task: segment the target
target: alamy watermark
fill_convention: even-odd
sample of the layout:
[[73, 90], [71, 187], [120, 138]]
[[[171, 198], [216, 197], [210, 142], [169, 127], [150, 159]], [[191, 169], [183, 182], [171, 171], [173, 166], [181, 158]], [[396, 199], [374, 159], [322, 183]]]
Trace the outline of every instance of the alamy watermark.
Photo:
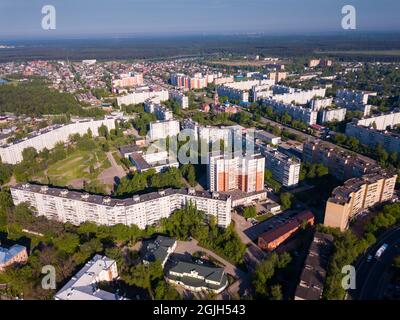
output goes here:
[[341, 22], [341, 25], [344, 30], [355, 30], [356, 28], [356, 8], [352, 5], [346, 5], [342, 7], [342, 14], [344, 15]]
[[56, 10], [54, 6], [52, 5], [45, 5], [44, 7], [43, 5], [41, 12], [44, 16], [42, 19], [41, 24], [43, 30], [55, 30], [56, 28]]
[[42, 267], [41, 273], [46, 275], [42, 278], [41, 284], [43, 289], [46, 290], [55, 290], [56, 288], [56, 271], [54, 266], [50, 265], [47, 265]]

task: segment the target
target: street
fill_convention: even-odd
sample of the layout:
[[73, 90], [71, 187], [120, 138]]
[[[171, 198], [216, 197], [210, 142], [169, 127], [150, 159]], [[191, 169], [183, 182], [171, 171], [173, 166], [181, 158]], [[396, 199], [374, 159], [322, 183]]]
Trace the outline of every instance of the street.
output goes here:
[[[356, 265], [356, 290], [349, 290], [349, 299], [360, 300], [372, 300], [381, 298], [387, 282], [386, 275], [394, 256], [399, 253], [399, 249], [396, 244], [399, 244], [400, 240], [400, 225], [394, 228], [385, 232], [379, 239], [377, 243], [367, 250], [367, 251], [359, 260]], [[374, 256], [378, 248], [385, 243], [388, 244], [388, 248], [383, 254], [379, 261], [374, 258], [369, 262], [367, 261], [368, 255]]]

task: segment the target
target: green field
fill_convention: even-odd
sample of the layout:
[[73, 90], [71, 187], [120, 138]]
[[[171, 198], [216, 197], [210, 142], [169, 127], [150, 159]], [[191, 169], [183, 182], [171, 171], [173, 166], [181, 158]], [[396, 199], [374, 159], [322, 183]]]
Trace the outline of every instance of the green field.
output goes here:
[[88, 182], [94, 182], [103, 171], [111, 167], [111, 165], [107, 158], [106, 154], [103, 152], [98, 150], [92, 151], [86, 151], [76, 150], [65, 159], [49, 166], [48, 170], [43, 172], [38, 175], [39, 180], [43, 182], [48, 182], [54, 185], [66, 186], [75, 184], [83, 179]]

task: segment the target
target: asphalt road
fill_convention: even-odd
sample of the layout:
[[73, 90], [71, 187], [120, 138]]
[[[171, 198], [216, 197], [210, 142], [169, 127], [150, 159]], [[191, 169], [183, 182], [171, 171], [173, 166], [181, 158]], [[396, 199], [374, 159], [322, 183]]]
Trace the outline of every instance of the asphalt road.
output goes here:
[[[395, 255], [400, 253], [400, 226], [398, 226], [384, 233], [379, 239], [377, 243], [368, 250], [366, 252], [358, 261], [356, 265], [356, 290], [349, 290], [349, 299], [358, 300], [370, 300], [381, 299], [387, 280], [387, 272]], [[384, 252], [379, 260], [373, 258], [369, 263], [367, 260], [369, 254], [374, 257], [376, 252], [384, 243], [388, 244], [388, 248]]]

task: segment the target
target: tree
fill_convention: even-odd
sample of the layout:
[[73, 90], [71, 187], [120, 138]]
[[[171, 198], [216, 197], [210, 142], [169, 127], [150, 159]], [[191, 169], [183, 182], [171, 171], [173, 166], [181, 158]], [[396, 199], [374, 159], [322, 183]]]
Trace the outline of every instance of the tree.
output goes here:
[[271, 300], [282, 300], [283, 298], [282, 292], [281, 285], [278, 284], [276, 285], [271, 286], [270, 290], [270, 294]]
[[103, 123], [98, 129], [98, 132], [99, 136], [106, 138], [108, 141], [109, 137], [109, 132], [107, 126], [106, 127]]
[[2, 185], [9, 182], [10, 179], [12, 175], [12, 167], [9, 165], [5, 165], [7, 164], [0, 163], [0, 185]]
[[65, 233], [60, 237], [54, 240], [54, 245], [55, 243], [56, 248], [68, 254], [71, 254], [75, 252], [79, 245], [79, 238], [77, 235], [70, 233]]
[[244, 218], [248, 219], [253, 218], [257, 216], [257, 211], [255, 206], [251, 206], [249, 207], [245, 207], [243, 211], [243, 214]]
[[399, 254], [395, 256], [393, 260], [393, 266], [398, 269], [400, 269], [400, 256]]
[[38, 155], [38, 154], [35, 148], [33, 147], [27, 147], [29, 148], [25, 148], [22, 152], [23, 161], [27, 163], [31, 163], [35, 160]]
[[282, 299], [281, 290], [280, 286], [274, 285], [270, 289], [268, 285], [275, 274], [277, 269], [282, 269], [286, 267], [290, 262], [291, 258], [289, 254], [278, 255], [277, 253], [271, 253], [267, 258], [257, 265], [252, 277], [252, 283], [254, 287], [256, 294], [261, 297], [273, 299]]
[[282, 210], [286, 210], [290, 208], [291, 208], [292, 204], [292, 195], [290, 193], [286, 192], [287, 193], [282, 193], [280, 196], [280, 201]]

